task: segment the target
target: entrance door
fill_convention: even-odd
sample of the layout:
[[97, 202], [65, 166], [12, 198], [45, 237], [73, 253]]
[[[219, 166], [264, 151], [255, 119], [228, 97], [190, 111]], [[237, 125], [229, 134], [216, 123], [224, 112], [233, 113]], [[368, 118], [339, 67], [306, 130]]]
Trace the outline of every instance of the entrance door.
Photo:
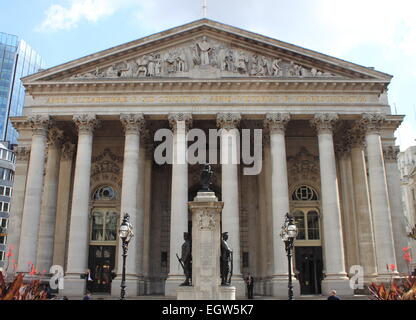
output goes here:
[[322, 247], [318, 246], [307, 246], [303, 247], [299, 246], [296, 246], [295, 251], [295, 255], [296, 269], [298, 272], [299, 283], [300, 283], [301, 294], [321, 294], [322, 267], [323, 269], [322, 254]]
[[110, 293], [111, 291], [112, 272], [115, 266], [115, 252], [116, 246], [90, 245], [89, 250], [89, 268], [91, 271], [93, 282], [89, 286], [88, 290], [90, 290], [94, 293]]

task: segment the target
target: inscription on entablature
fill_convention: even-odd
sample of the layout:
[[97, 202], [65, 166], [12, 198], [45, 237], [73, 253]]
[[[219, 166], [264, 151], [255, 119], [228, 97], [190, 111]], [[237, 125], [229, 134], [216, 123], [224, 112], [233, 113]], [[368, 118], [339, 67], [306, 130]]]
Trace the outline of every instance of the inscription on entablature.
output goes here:
[[187, 105], [204, 104], [286, 104], [284, 103], [293, 104], [293, 103], [300, 104], [355, 104], [378, 103], [375, 97], [368, 95], [190, 95], [186, 96], [182, 95], [156, 95], [152, 96], [73, 96], [49, 97], [44, 100], [39, 98], [36, 104], [42, 105], [47, 104], [55, 105], [78, 104], [85, 104], [96, 105], [117, 103], [118, 104], [162, 105], [177, 104]]

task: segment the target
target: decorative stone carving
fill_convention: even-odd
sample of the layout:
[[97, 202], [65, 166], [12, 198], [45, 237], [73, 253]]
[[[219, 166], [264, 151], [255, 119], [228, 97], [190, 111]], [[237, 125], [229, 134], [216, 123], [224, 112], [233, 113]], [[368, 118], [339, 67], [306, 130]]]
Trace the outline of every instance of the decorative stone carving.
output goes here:
[[290, 120], [290, 114], [288, 113], [269, 113], [265, 115], [264, 125], [269, 131], [271, 133], [275, 132], [284, 133], [288, 124]]
[[289, 184], [292, 185], [295, 183], [305, 181], [312, 181], [319, 182], [320, 180], [319, 157], [312, 155], [305, 147], [301, 147], [299, 152], [295, 156], [289, 157], [287, 162], [288, 168], [288, 174]]
[[198, 220], [198, 228], [201, 230], [214, 230], [216, 224], [215, 217], [215, 211], [209, 210], [204, 210], [200, 212], [199, 211]]
[[362, 116], [362, 120], [361, 118], [360, 124], [364, 130], [368, 133], [379, 133], [382, 126], [385, 120], [385, 114], [381, 113], [363, 113]]
[[338, 115], [335, 113], [319, 113], [314, 115], [314, 117], [310, 122], [313, 128], [319, 133], [332, 133], [335, 127], [336, 123], [338, 119]]
[[67, 142], [63, 144], [62, 149], [62, 156], [61, 154], [62, 160], [72, 160], [76, 150], [76, 148], [75, 144], [68, 142]]
[[383, 146], [383, 152], [384, 160], [387, 161], [393, 161], [393, 162], [397, 161], [398, 157], [398, 155], [400, 152], [400, 148], [397, 146]]
[[123, 161], [123, 156], [118, 156], [111, 151], [111, 149], [107, 148], [105, 148], [102, 153], [95, 157], [92, 157], [92, 163], [101, 161], [106, 157], [107, 157], [113, 161], [120, 163], [124, 162]]
[[56, 146], [54, 147], [60, 148], [61, 145], [63, 141], [64, 136], [64, 132], [61, 130], [55, 127], [53, 128], [51, 128], [48, 133], [48, 143], [49, 147], [52, 146]]
[[95, 115], [93, 114], [76, 114], [73, 116], [73, 120], [78, 129], [79, 134], [92, 134], [94, 129], [98, 124], [98, 120], [97, 120]]
[[125, 133], [126, 134], [138, 134], [144, 130], [145, 122], [143, 113], [136, 113], [134, 114], [121, 114], [120, 117]]
[[190, 113], [172, 113], [168, 115], [168, 120], [171, 127], [173, 131], [176, 131], [178, 122], [185, 122], [185, 130], [187, 131], [192, 125], [192, 114]]
[[30, 154], [30, 146], [16, 146], [18, 147], [14, 149], [14, 152], [16, 156], [16, 160], [19, 161], [28, 161]]
[[83, 79], [110, 78], [128, 78], [185, 76], [197, 78], [201, 75], [197, 72], [201, 67], [206, 71], [211, 68], [212, 75], [231, 77], [247, 76], [258, 77], [334, 77], [331, 73], [304, 66], [296, 62], [284, 60], [280, 57], [263, 55], [259, 53], [236, 47], [234, 45], [202, 36], [179, 46], [145, 54], [128, 60], [116, 62], [109, 66], [101, 67], [71, 76], [70, 80]]
[[217, 121], [217, 127], [227, 130], [234, 129], [238, 127], [241, 120], [241, 114], [239, 113], [218, 113], [216, 123]]
[[338, 142], [334, 144], [334, 148], [337, 155], [342, 158], [349, 156], [351, 151], [351, 142], [348, 136], [345, 136], [343, 140]]
[[52, 123], [49, 115], [39, 114], [36, 114], [29, 116], [28, 119], [29, 124], [33, 131], [33, 134], [46, 135]]
[[355, 125], [352, 129], [348, 130], [349, 139], [351, 144], [351, 148], [357, 148], [355, 147], [364, 148], [365, 146], [365, 133], [363, 129], [363, 128], [358, 125], [356, 127]]

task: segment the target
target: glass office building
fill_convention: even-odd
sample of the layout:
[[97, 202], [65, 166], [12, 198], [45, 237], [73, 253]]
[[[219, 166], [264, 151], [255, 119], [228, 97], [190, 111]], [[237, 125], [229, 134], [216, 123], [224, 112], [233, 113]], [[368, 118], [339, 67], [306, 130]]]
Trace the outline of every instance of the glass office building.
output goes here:
[[20, 79], [26, 76], [34, 73], [44, 68], [44, 63], [41, 57], [22, 40], [16, 36], [0, 32], [0, 135], [0, 237], [0, 269], [3, 268], [6, 261], [6, 251], [7, 231], [9, 219], [10, 203], [12, 192], [15, 167], [15, 156], [12, 150], [13, 146], [17, 143], [18, 134], [9, 121], [9, 116], [18, 116], [22, 114], [23, 110], [25, 94], [25, 90]]
[[17, 140], [17, 133], [8, 120], [9, 116], [17, 116], [22, 114], [24, 103], [25, 91], [20, 79], [28, 75], [35, 73], [41, 69], [43, 69], [45, 65], [43, 60], [31, 47], [27, 45], [25, 41], [20, 39], [16, 36], [0, 32], [0, 126], [1, 140], [10, 142], [10, 144], [16, 144]]

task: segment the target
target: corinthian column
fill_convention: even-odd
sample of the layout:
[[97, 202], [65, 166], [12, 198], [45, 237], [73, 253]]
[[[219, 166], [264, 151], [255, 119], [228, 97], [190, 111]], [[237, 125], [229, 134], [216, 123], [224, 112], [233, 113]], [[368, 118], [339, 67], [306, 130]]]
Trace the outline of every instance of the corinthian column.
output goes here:
[[175, 254], [181, 254], [181, 248], [183, 241], [183, 233], [188, 231], [188, 166], [186, 160], [186, 136], [188, 129], [192, 123], [192, 115], [188, 113], [177, 113], [169, 115], [168, 120], [173, 132], [173, 155], [172, 172], [171, 195], [171, 209], [170, 232], [170, 249], [169, 272], [165, 285], [165, 296], [176, 296], [176, 288], [185, 280], [182, 270], [178, 270], [178, 262]]
[[53, 265], [58, 265], [65, 266], [65, 254], [67, 246], [67, 229], [69, 210], [71, 187], [72, 166], [75, 149], [75, 145], [67, 141], [62, 147], [61, 152], [61, 160], [59, 170], [59, 181], [58, 188], [56, 222], [55, 227]]
[[74, 179], [70, 225], [68, 249], [68, 257], [64, 293], [67, 295], [83, 295], [85, 287], [85, 280], [80, 279], [80, 275], [86, 272], [88, 262], [89, 226], [89, 217], [90, 211], [89, 207], [90, 191], [91, 158], [92, 154], [93, 131], [97, 123], [95, 115], [89, 114], [75, 114], [73, 119], [78, 130], [78, 140]]
[[285, 216], [289, 211], [289, 198], [286, 155], [285, 131], [290, 118], [289, 113], [274, 113], [266, 115], [264, 123], [270, 134], [271, 164], [271, 192], [273, 196], [269, 200], [272, 204], [272, 226], [273, 260], [272, 287], [272, 296], [287, 296], [287, 288], [288, 266], [286, 255], [285, 246], [280, 236], [281, 228], [285, 220]]
[[336, 290], [341, 294], [351, 294], [352, 290], [349, 287], [349, 283], [345, 269], [344, 249], [341, 220], [340, 205], [335, 158], [334, 150], [333, 135], [334, 126], [338, 118], [338, 114], [328, 113], [316, 114], [311, 122], [312, 126], [316, 129], [318, 135], [320, 167], [321, 177], [322, 208], [324, 243], [325, 261], [326, 277], [322, 282], [322, 289], [324, 293], [328, 292], [332, 289]]
[[53, 127], [49, 132], [48, 137], [48, 156], [47, 160], [45, 180], [41, 212], [37, 258], [37, 268], [40, 270], [46, 270], [49, 274], [49, 270], [53, 262], [54, 240], [54, 235], [56, 216], [58, 183], [62, 141], [63, 137], [63, 131]]
[[37, 247], [41, 206], [45, 153], [47, 135], [50, 123], [50, 118], [46, 115], [32, 115], [28, 120], [33, 130], [31, 149], [26, 185], [23, 213], [19, 251], [18, 264], [18, 271], [28, 272], [28, 263], [31, 262], [36, 265]]
[[221, 141], [221, 154], [222, 184], [221, 191], [224, 204], [222, 216], [222, 232], [229, 232], [229, 242], [230, 246], [233, 251], [233, 274], [232, 285], [236, 287], [236, 296], [240, 296], [244, 295], [244, 284], [240, 270], [241, 266], [240, 237], [239, 210], [239, 194], [238, 169], [239, 155], [237, 146], [239, 142], [239, 132], [237, 128], [242, 116], [238, 113], [221, 113], [217, 115], [217, 126], [222, 129], [220, 133]]
[[366, 166], [364, 154], [365, 137], [363, 132], [356, 126], [350, 133], [351, 143], [351, 157], [353, 184], [357, 230], [357, 234], [359, 250], [359, 264], [363, 267], [364, 271], [365, 282], [372, 282], [377, 275], [377, 270], [373, 228], [373, 224], [371, 214], [371, 209]]
[[394, 247], [394, 243], [391, 220], [390, 209], [386, 177], [380, 133], [381, 126], [385, 120], [384, 114], [363, 114], [361, 123], [365, 131], [366, 139], [368, 161], [370, 192], [372, 213], [373, 217], [374, 232], [378, 274], [378, 278], [383, 281], [388, 281], [391, 277], [391, 273], [389, 273], [386, 266], [392, 264], [396, 264], [396, 260]]
[[[130, 222], [134, 229], [135, 236], [129, 245], [129, 258], [126, 262], [126, 274], [127, 296], [136, 296], [138, 293], [139, 285], [138, 276], [142, 277], [142, 266], [141, 261], [143, 253], [143, 203], [137, 200], [143, 196], [138, 194], [139, 181], [144, 172], [139, 172], [140, 160], [143, 156], [140, 147], [140, 135], [144, 127], [144, 117], [142, 113], [136, 114], [122, 114], [120, 117], [125, 133], [124, 160], [123, 167], [123, 174], [121, 198], [121, 217], [127, 212], [130, 216]], [[120, 291], [121, 278], [123, 265], [122, 255], [118, 255], [117, 277], [112, 283], [112, 291], [113, 295], [118, 295]]]
[[385, 146], [383, 149], [384, 161], [386, 169], [386, 174], [388, 189], [391, 212], [391, 217], [392, 227], [398, 271], [402, 273], [408, 273], [408, 267], [407, 263], [403, 258], [403, 253], [402, 249], [410, 245], [409, 240], [411, 239], [407, 237], [406, 224], [406, 219], [403, 208], [402, 199], [400, 180], [400, 175], [397, 160], [397, 156], [400, 151], [399, 146]]
[[[13, 186], [13, 195], [11, 199], [11, 208], [9, 218], [7, 241], [8, 248], [14, 248], [13, 252], [16, 258], [19, 256], [19, 245], [21, 233], [21, 228], [22, 220], [26, 181], [30, 151], [30, 146], [22, 147], [24, 146], [18, 146], [15, 150], [16, 159], [15, 172]], [[9, 273], [14, 272], [12, 268], [9, 268]]]

